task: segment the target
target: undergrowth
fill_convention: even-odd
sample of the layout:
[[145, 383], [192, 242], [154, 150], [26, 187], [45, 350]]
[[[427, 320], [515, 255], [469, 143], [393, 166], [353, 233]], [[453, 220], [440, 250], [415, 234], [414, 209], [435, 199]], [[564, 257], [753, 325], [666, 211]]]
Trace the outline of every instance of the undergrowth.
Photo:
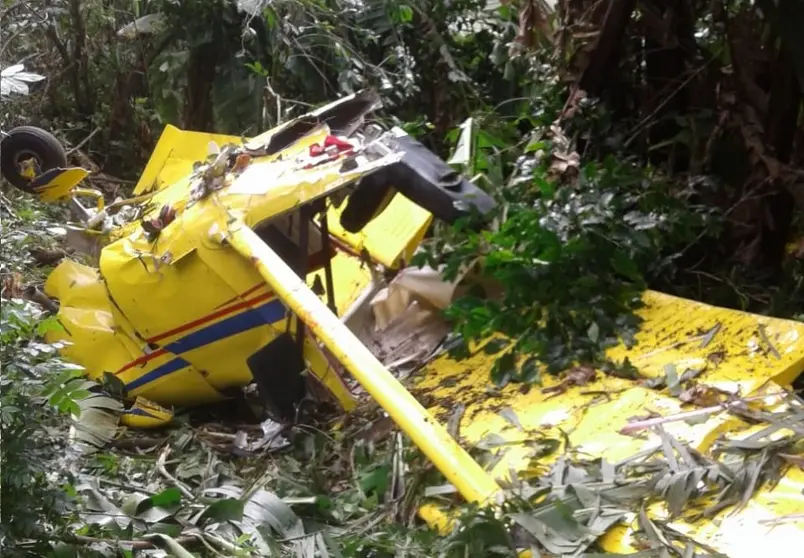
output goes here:
[[[694, 183], [679, 191], [670, 178], [624, 153], [607, 155], [603, 160], [582, 159], [556, 122], [550, 108], [563, 98], [563, 93], [549, 87], [523, 117], [535, 128], [502, 154], [503, 140], [489, 141], [490, 131], [468, 132], [460, 140], [471, 145], [472, 157], [464, 165], [470, 175], [482, 166], [487, 186], [499, 202], [491, 229], [478, 227], [473, 218], [441, 231], [416, 258], [413, 263], [443, 267], [446, 278], [454, 279], [468, 267], [480, 268], [479, 277], [491, 281], [500, 296], [491, 296], [483, 288], [470, 288], [469, 294], [457, 300], [446, 312], [462, 341], [453, 348], [454, 357], [468, 356], [470, 346], [502, 333], [506, 337], [484, 345], [486, 354], [499, 354], [491, 379], [500, 386], [510, 381], [539, 382], [542, 370], [553, 375], [579, 364], [592, 364], [619, 374], [633, 375], [635, 371], [626, 364], [607, 361], [604, 350], [621, 342], [631, 345], [638, 330], [643, 291], [658, 278], [673, 278], [677, 273], [677, 261], [689, 247], [718, 232], [718, 211], [695, 202], [702, 194]], [[567, 129], [579, 128], [578, 122], [563, 123]], [[489, 161], [495, 161], [494, 172], [489, 173]], [[501, 131], [515, 137], [515, 129]]]
[[[550, 27], [531, 4], [470, 2], [372, 4], [368, 10], [344, 10], [341, 2], [263, 3], [214, 3], [199, 11], [192, 2], [82, 3], [92, 9], [66, 11], [59, 1], [43, 16], [33, 3], [14, 2], [0, 11], [20, 41], [6, 51], [20, 59], [40, 56], [53, 85], [1, 115], [5, 125], [46, 117], [61, 137], [69, 137], [81, 164], [105, 160], [107, 172], [136, 175], [163, 123], [183, 119], [187, 128], [258, 132], [314, 103], [370, 84], [381, 85], [390, 105], [429, 146], [441, 147], [445, 133], [469, 113], [476, 117], [448, 136], [456, 146], [455, 162], [500, 203], [490, 228], [477, 230], [472, 219], [441, 229], [417, 261], [443, 267], [452, 277], [471, 265], [467, 294], [446, 312], [462, 339], [454, 355], [465, 355], [478, 344], [497, 358], [491, 377], [500, 386], [512, 381], [531, 383], [576, 365], [590, 363], [622, 376], [637, 373], [627, 362], [608, 362], [604, 351], [615, 342], [632, 343], [646, 287], [735, 308], [801, 319], [804, 258], [786, 258], [777, 270], [733, 263], [734, 244], [724, 233], [740, 197], [772, 182], [762, 163], [741, 164], [763, 148], [723, 146], [748, 127], [739, 120], [747, 103], [733, 92], [734, 53], [721, 56], [729, 39], [705, 10], [689, 28], [696, 36], [669, 39], [698, 54], [682, 63], [697, 91], [658, 90], [651, 24], [623, 37], [623, 58], [611, 65], [608, 103], [568, 102], [568, 82], [583, 82], [578, 66], [601, 30], [571, 38], [577, 28], [598, 28], [563, 2], [567, 24], [555, 22], [556, 41], [543, 49], [537, 35]], [[77, 454], [66, 424], [98, 395], [40, 337], [52, 325], [27, 298], [49, 271], [32, 260], [31, 249], [57, 250], [55, 214], [24, 197], [2, 198], [2, 289], [0, 411], [2, 450], [0, 552], [5, 556], [254, 555], [344, 557], [514, 556], [516, 547], [544, 553], [601, 556], [596, 535], [624, 520], [638, 527], [639, 558], [716, 555], [645, 512], [649, 502], [665, 502], [672, 516], [683, 510], [740, 505], [763, 483], [779, 477], [788, 457], [801, 455], [801, 432], [771, 441], [796, 414], [745, 417], [770, 425], [747, 444], [724, 442], [717, 449], [726, 456], [717, 464], [661, 432], [662, 449], [614, 464], [575, 455], [565, 445], [563, 457], [528, 479], [510, 479], [507, 505], [497, 513], [458, 503], [453, 489], [374, 406], [367, 405], [345, 423], [296, 425], [277, 448], [273, 424], [199, 423], [184, 414], [171, 429], [143, 436], [126, 433], [88, 456]], [[445, 536], [425, 527], [415, 514], [427, 495], [458, 512], [458, 520]], [[120, 38], [118, 24], [141, 15], [156, 16], [163, 6], [169, 13], [153, 36]], [[776, 54], [752, 60], [763, 84]], [[726, 153], [731, 179], [718, 166], [712, 152]], [[116, 192], [126, 181], [106, 176], [98, 182]], [[527, 432], [526, 443], [545, 444], [542, 433]], [[757, 230], [756, 222], [746, 218], [731, 228]], [[667, 120], [674, 123], [657, 144], [652, 141]], [[732, 11], [748, 14], [754, 3], [736, 3]], [[555, 457], [562, 442], [550, 439], [548, 453]], [[737, 81], [758, 87], [754, 76], [739, 75]], [[671, 110], [678, 98], [703, 97]], [[679, 158], [688, 160], [684, 172], [675, 172]]]

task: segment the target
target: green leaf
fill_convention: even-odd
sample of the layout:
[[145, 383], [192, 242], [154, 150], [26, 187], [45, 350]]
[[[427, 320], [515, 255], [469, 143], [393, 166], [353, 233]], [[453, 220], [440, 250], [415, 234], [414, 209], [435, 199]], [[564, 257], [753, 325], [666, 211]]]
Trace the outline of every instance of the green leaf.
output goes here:
[[204, 511], [199, 520], [211, 519], [215, 521], [219, 521], [242, 520], [244, 513], [245, 503], [240, 500], [234, 499], [222, 499], [213, 503]]
[[414, 13], [412, 8], [409, 6], [404, 4], [400, 4], [397, 9], [397, 23], [408, 23], [412, 21]]
[[129, 495], [124, 498], [121, 508], [127, 515], [134, 517], [151, 506], [150, 500], [148, 496], [140, 493], [135, 493]]
[[679, 377], [675, 364], [669, 363], [664, 366], [664, 368], [667, 388], [671, 395], [677, 397], [681, 394], [682, 390], [679, 379]]
[[520, 369], [519, 376], [520, 381], [531, 384], [541, 385], [541, 367], [537, 357], [528, 357], [523, 363]]
[[380, 465], [375, 467], [369, 472], [361, 476], [360, 485], [362, 491], [368, 495], [375, 494], [380, 498], [384, 496], [390, 481], [390, 467], [387, 465]]
[[484, 353], [488, 355], [492, 355], [498, 353], [504, 349], [510, 344], [510, 340], [506, 338], [496, 338], [488, 342], [483, 348]]
[[499, 387], [506, 386], [516, 373], [515, 364], [515, 355], [511, 352], [507, 352], [497, 359], [492, 368], [491, 375], [492, 381]]
[[550, 199], [554, 197], [555, 193], [555, 185], [551, 182], [540, 176], [534, 177], [534, 181], [537, 187], [545, 199]]
[[304, 528], [302, 522], [289, 506], [276, 495], [265, 490], [259, 490], [253, 494], [244, 507], [244, 521], [255, 527], [265, 525], [271, 528], [282, 537], [291, 538], [304, 536]]
[[177, 488], [171, 487], [155, 495], [149, 497], [152, 506], [167, 507], [177, 505], [181, 503], [182, 495], [181, 491]]
[[524, 150], [525, 153], [534, 153], [540, 150], [544, 150], [547, 146], [544, 140], [540, 139], [534, 138], [527, 144]]
[[611, 260], [611, 263], [614, 270], [622, 275], [635, 282], [642, 282], [642, 277], [634, 261], [623, 252], [620, 250], [616, 250]]
[[116, 434], [120, 416], [124, 409], [120, 402], [104, 395], [93, 395], [78, 402], [80, 410], [78, 416], [74, 419], [70, 437], [82, 452], [91, 452], [103, 447], [111, 441]]
[[40, 337], [44, 337], [46, 333], [53, 332], [57, 332], [64, 331], [64, 327], [59, 320], [57, 316], [51, 316], [44, 319], [37, 324], [36, 331]]
[[90, 484], [86, 484], [76, 488], [76, 490], [84, 494], [85, 499], [88, 509], [98, 513], [88, 514], [83, 518], [87, 523], [105, 526], [115, 523], [122, 529], [128, 527], [131, 522], [130, 517], [126, 514], [112, 502], [99, 490], [94, 486]]

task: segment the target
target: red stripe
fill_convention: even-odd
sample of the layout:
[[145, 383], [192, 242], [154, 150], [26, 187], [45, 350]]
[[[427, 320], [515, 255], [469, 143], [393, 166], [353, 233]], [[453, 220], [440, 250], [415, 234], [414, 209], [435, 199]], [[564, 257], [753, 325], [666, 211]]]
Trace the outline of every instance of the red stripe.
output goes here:
[[221, 308], [253, 293], [265, 286], [265, 283], [260, 283], [251, 288], [244, 292], [232, 298], [217, 306], [216, 309]]
[[[226, 306], [236, 301], [251, 294], [266, 286], [265, 283], [260, 283], [216, 307], [216, 312], [155, 336], [146, 341], [153, 343], [197, 327], [215, 319], [239, 310], [247, 308], [253, 304], [271, 299], [274, 293], [267, 293], [232, 306]], [[115, 373], [119, 374], [133, 367], [144, 364], [167, 353], [166, 349], [159, 349], [151, 353], [142, 356], [130, 362]], [[335, 248], [353, 256], [359, 256], [346, 244], [333, 237]]]
[[273, 297], [273, 293], [266, 293], [249, 300], [244, 301], [238, 304], [221, 309], [207, 316], [187, 323], [183, 325], [146, 340], [150, 343], [155, 343], [159, 341], [197, 327], [215, 319], [249, 307], [256, 303], [265, 301]]
[[[222, 309], [209, 315], [178, 327], [147, 340], [150, 344], [174, 335], [175, 335], [204, 324], [215, 319], [239, 310], [247, 308], [253, 304], [270, 299], [274, 295], [271, 293], [267, 293], [243, 302], [237, 305]], [[142, 356], [130, 362], [117, 371], [117, 375], [133, 367], [142, 365], [155, 358], [168, 354], [167, 350], [161, 348], [153, 352]], [[262, 284], [243, 293], [242, 297], [258, 289]]]
[[130, 362], [117, 371], [116, 374], [119, 374], [133, 367], [141, 365], [153, 359], [168, 353], [165, 349], [158, 349], [158, 350], [142, 356]]

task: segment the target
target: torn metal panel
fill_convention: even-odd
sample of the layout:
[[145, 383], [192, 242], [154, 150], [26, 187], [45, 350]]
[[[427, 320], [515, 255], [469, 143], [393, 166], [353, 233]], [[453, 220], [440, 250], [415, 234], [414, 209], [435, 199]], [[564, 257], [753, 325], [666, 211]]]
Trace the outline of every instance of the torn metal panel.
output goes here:
[[[527, 478], [543, 470], [567, 443], [588, 455], [619, 461], [664, 442], [656, 432], [630, 435], [621, 430], [633, 420], [678, 414], [709, 393], [683, 393], [679, 382], [694, 371], [698, 383], [714, 392], [751, 396], [770, 386], [788, 384], [804, 367], [804, 325], [726, 310], [651, 292], [645, 293], [644, 327], [634, 348], [614, 347], [609, 354], [614, 359], [628, 358], [647, 376], [670, 386], [666, 393], [639, 382], [609, 377], [579, 366], [569, 382], [545, 377], [545, 386], [492, 388], [487, 380], [495, 357], [479, 352], [463, 363], [432, 353], [448, 330], [439, 313], [455, 294], [456, 284], [443, 282], [436, 271], [404, 268], [435, 217], [450, 220], [470, 206], [488, 211], [494, 201], [413, 140], [396, 131], [378, 132], [362, 125], [365, 112], [375, 105], [370, 95], [355, 95], [303, 116], [245, 143], [241, 138], [188, 132], [167, 126], [135, 191], [137, 197], [85, 211], [84, 228], [104, 241], [96, 269], [65, 260], [50, 276], [45, 291], [59, 300], [64, 331], [48, 333], [49, 341], [68, 340], [63, 352], [98, 380], [110, 373], [122, 383], [134, 404], [123, 419], [143, 427], [165, 422], [174, 408], [214, 402], [257, 379], [266, 399], [293, 410], [295, 391], [312, 376], [346, 411], [354, 407], [354, 396], [342, 374], [346, 369], [412, 439], [467, 500], [483, 502], [500, 494], [498, 481]], [[745, 422], [721, 410], [695, 422], [667, 421], [663, 431], [705, 453], [719, 436], [750, 430]], [[772, 492], [763, 493], [733, 517], [745, 517], [751, 529], [734, 521], [732, 529], [754, 532], [765, 517], [800, 503], [788, 491], [800, 490], [801, 476], [792, 470]], [[718, 539], [712, 522], [691, 526], [678, 519], [672, 525], [695, 533], [719, 549], [732, 544]], [[631, 528], [617, 525], [604, 538], [607, 549], [628, 551]], [[483, 468], [455, 440], [492, 449], [497, 455]], [[413, 397], [387, 369], [409, 369], [424, 364], [414, 382]], [[434, 525], [444, 525], [449, 516], [428, 505], [420, 513]], [[766, 548], [783, 549], [783, 537], [766, 542]], [[382, 278], [388, 270], [400, 271], [387, 286]], [[536, 447], [528, 441], [535, 436], [552, 443]], [[663, 510], [651, 508], [651, 517], [662, 517]], [[287, 348], [286, 360], [275, 348]]]
[[[377, 105], [376, 94], [362, 92], [336, 101], [245, 142], [242, 138], [186, 131], [166, 127], [131, 199], [87, 209], [78, 201], [79, 189], [70, 190], [71, 201], [82, 209], [83, 230], [73, 226], [73, 233], [100, 241], [85, 247], [99, 252], [97, 271], [66, 261], [52, 274], [47, 293], [61, 302], [60, 317], [68, 329], [59, 336], [72, 343], [65, 354], [86, 368], [88, 375], [98, 379], [108, 372], [122, 382], [130, 398], [145, 398], [164, 407], [203, 404], [226, 397], [228, 390], [248, 385], [255, 376], [248, 359], [289, 331], [295, 335], [301, 360], [345, 409], [354, 407], [354, 399], [340, 375], [343, 368], [319, 342], [303, 335], [303, 322], [289, 317], [288, 301], [278, 296], [249, 261], [230, 247], [211, 240], [234, 226], [247, 226], [286, 262], [302, 259], [305, 282], [327, 300], [338, 314], [353, 321], [375, 274], [370, 266], [394, 267], [411, 256], [434, 218], [428, 209], [395, 192], [405, 191], [418, 198], [429, 191], [437, 208], [447, 198], [473, 194], [469, 203], [492, 204], [489, 197], [458, 176], [443, 184], [438, 176], [428, 183], [420, 177], [413, 190], [399, 177], [411, 169], [401, 163], [408, 154], [399, 146], [405, 132], [365, 127], [365, 115]], [[419, 160], [435, 168], [444, 163], [412, 139], [406, 143]], [[77, 299], [74, 285], [85, 281], [85, 276], [93, 276], [91, 299]], [[350, 233], [343, 227], [344, 212], [350, 214]], [[280, 383], [264, 387], [280, 393], [286, 387]], [[327, 231], [322, 230], [321, 214], [327, 214]], [[373, 188], [361, 181], [372, 176]], [[355, 188], [362, 188], [360, 196], [350, 196]], [[374, 190], [383, 194], [374, 201]]]
[[[651, 416], [671, 417], [690, 409], [681, 399], [644, 386], [639, 382], [600, 375], [583, 385], [572, 385], [557, 396], [549, 389], [562, 383], [558, 378], [544, 377], [544, 384], [523, 392], [517, 384], [492, 390], [488, 379], [495, 358], [480, 350], [467, 360], [456, 362], [443, 355], [424, 367], [412, 391], [432, 402], [429, 410], [445, 424], [457, 406], [466, 408], [458, 425], [463, 443], [475, 447], [496, 436], [501, 442], [489, 473], [501, 482], [509, 479], [513, 470], [519, 479], [542, 473], [561, 452], [533, 459], [533, 450], [526, 440], [549, 438], [570, 444], [574, 452], [615, 462], [655, 447], [662, 441], [650, 430], [631, 436], [620, 432], [629, 422]], [[659, 377], [670, 363], [681, 373], [696, 368], [698, 383], [746, 398], [789, 383], [804, 370], [804, 323], [770, 318], [714, 307], [649, 291], [645, 295], [646, 306], [641, 313], [646, 322], [633, 349], [618, 346], [608, 353], [613, 358], [628, 357], [645, 375]], [[676, 519], [671, 526], [733, 558], [749, 558], [759, 550], [757, 544], [782, 556], [793, 541], [804, 537], [804, 518], [792, 519], [770, 529], [773, 518], [799, 513], [804, 503], [804, 477], [801, 470], [792, 466], [775, 488], [764, 488], [739, 513], [730, 508], [718, 514], [716, 521], [703, 520], [692, 524]], [[696, 421], [669, 421], [662, 427], [675, 438], [706, 454], [721, 436], [731, 436], [747, 430], [748, 424], [722, 408]], [[634, 552], [631, 530], [625, 525], [611, 529], [602, 540], [605, 548], [612, 552]], [[447, 525], [449, 514], [431, 503], [421, 508], [421, 515], [434, 526]], [[661, 505], [650, 509], [651, 517], [664, 517], [666, 513]], [[762, 329], [776, 350], [763, 345]], [[704, 344], [715, 324], [720, 324], [717, 334]], [[751, 404], [765, 405], [761, 397]]]

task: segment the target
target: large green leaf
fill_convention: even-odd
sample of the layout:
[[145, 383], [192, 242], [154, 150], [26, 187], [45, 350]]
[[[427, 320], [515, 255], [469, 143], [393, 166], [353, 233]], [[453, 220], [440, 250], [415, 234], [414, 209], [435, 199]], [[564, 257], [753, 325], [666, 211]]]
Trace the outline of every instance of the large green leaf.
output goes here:
[[77, 402], [79, 410], [78, 416], [74, 417], [70, 437], [78, 449], [86, 453], [94, 452], [108, 444], [116, 436], [120, 416], [124, 409], [120, 402], [105, 395], [93, 394]]
[[244, 520], [255, 527], [268, 526], [279, 535], [286, 538], [294, 538], [301, 537], [306, 533], [300, 519], [293, 511], [289, 505], [276, 495], [265, 490], [257, 490], [246, 503], [243, 510]]
[[243, 518], [245, 504], [240, 500], [228, 498], [219, 500], [211, 504], [203, 513], [200, 518], [200, 521], [208, 519], [219, 521], [239, 520]]

